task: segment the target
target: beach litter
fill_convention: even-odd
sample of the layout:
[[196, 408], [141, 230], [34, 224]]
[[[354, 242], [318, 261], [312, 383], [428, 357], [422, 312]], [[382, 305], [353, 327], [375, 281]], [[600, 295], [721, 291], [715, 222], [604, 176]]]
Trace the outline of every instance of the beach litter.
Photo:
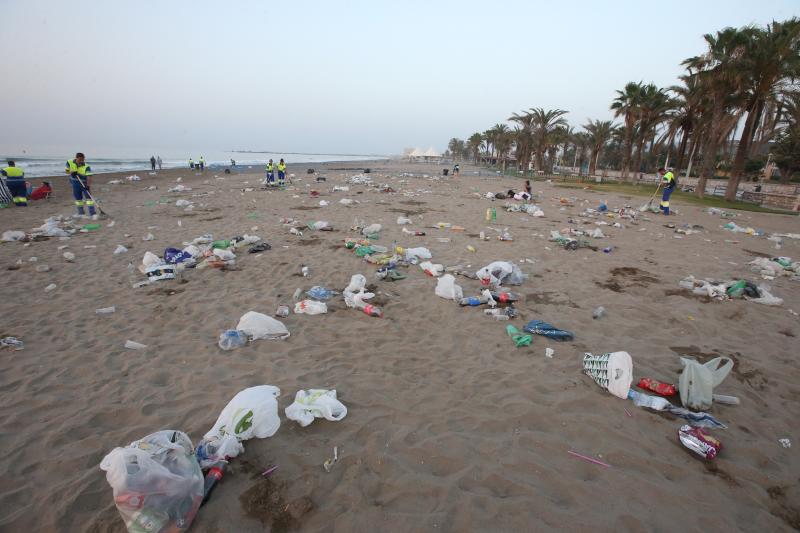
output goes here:
[[568, 331], [559, 329], [546, 322], [539, 320], [532, 320], [522, 328], [529, 333], [541, 335], [553, 340], [560, 341], [570, 341], [574, 339], [574, 334]]
[[463, 296], [463, 291], [461, 287], [455, 283], [455, 278], [450, 274], [446, 274], [438, 279], [435, 291], [436, 295], [442, 298], [452, 300], [460, 300]]
[[24, 349], [24, 342], [16, 337], [8, 336], [0, 339], [0, 348], [6, 349], [14, 351], [18, 351]]
[[347, 409], [345, 405], [338, 400], [336, 390], [314, 389], [306, 390], [299, 390], [295, 396], [294, 402], [285, 408], [285, 414], [288, 419], [298, 422], [302, 428], [311, 424], [315, 418], [323, 418], [329, 421], [341, 421], [347, 414]]
[[583, 372], [591, 378], [602, 388], [621, 399], [627, 399], [632, 379], [633, 363], [630, 355], [624, 351], [599, 354], [584, 353], [583, 360]]
[[194, 456], [192, 442], [184, 432], [172, 430], [162, 430], [135, 441], [123, 448], [117, 447], [102, 459], [99, 467], [106, 472], [106, 478], [113, 491], [114, 502], [128, 530], [132, 532], [149, 531], [186, 530], [192, 522], [202, 501], [204, 490], [204, 483], [200, 465]]
[[329, 473], [338, 460], [338, 447], [334, 445], [333, 452], [333, 456], [330, 458], [325, 460], [323, 464], [325, 471]]
[[516, 327], [512, 325], [506, 326], [506, 331], [508, 335], [514, 342], [516, 347], [530, 346], [532, 339], [532, 335], [523, 335]]
[[568, 453], [569, 454], [580, 459], [603, 467], [610, 468], [611, 465], [584, 455], [578, 453], [571, 450], [569, 450]]
[[722, 449], [722, 442], [708, 434], [701, 428], [685, 425], [678, 428], [678, 438], [680, 443], [689, 450], [705, 459], [710, 460], [714, 459]]
[[127, 340], [124, 345], [125, 348], [133, 350], [139, 350], [147, 348], [147, 346], [143, 344], [134, 341], [128, 340]]

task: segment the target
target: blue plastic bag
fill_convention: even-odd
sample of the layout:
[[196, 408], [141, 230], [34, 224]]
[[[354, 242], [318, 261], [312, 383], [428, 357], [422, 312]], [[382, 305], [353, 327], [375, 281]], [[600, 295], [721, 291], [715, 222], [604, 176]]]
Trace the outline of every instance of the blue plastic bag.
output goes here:
[[164, 259], [167, 263], [171, 264], [175, 264], [180, 263], [192, 258], [191, 254], [174, 248], [166, 248], [164, 252]]
[[544, 336], [551, 339], [559, 341], [568, 341], [574, 339], [574, 333], [556, 328], [550, 324], [541, 320], [532, 320], [523, 328], [526, 332]]
[[321, 301], [326, 301], [332, 298], [335, 292], [331, 290], [321, 286], [314, 286], [305, 293], [312, 298]]

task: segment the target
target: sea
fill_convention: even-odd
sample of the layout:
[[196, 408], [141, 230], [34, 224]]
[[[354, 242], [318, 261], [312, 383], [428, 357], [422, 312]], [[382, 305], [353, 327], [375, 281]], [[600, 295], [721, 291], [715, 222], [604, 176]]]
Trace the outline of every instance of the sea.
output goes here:
[[[272, 159], [276, 163], [283, 157], [287, 165], [345, 161], [370, 161], [387, 159], [387, 156], [371, 155], [285, 153], [240, 152], [214, 152], [192, 156], [196, 164], [201, 155], [205, 157], [206, 166], [211, 169], [218, 168], [229, 168], [233, 159], [238, 167], [266, 166], [267, 160]], [[0, 167], [5, 166], [8, 159], [14, 160], [16, 165], [24, 170], [26, 178], [57, 176], [63, 176], [65, 164], [70, 157], [66, 156], [56, 157], [18, 155], [19, 154], [3, 154], [0, 158]], [[87, 160], [94, 174], [117, 172], [140, 172], [151, 171], [150, 154], [140, 158], [108, 158], [87, 156]], [[185, 159], [162, 157], [162, 169], [188, 168], [188, 154]]]

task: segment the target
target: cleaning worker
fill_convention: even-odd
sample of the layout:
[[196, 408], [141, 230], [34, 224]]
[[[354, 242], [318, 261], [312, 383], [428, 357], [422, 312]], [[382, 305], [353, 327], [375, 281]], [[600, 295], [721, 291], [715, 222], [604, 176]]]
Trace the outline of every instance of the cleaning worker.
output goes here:
[[669, 200], [672, 193], [676, 187], [677, 183], [672, 172], [660, 167], [658, 172], [661, 177], [664, 188], [660, 205], [661, 210], [664, 215], [670, 215], [669, 204]]
[[281, 158], [278, 164], [278, 176], [279, 186], [282, 187], [284, 186], [285, 174], [286, 169], [286, 165], [283, 158]]
[[190, 157], [188, 161], [189, 167], [190, 169], [194, 170], [195, 166], [193, 159]]
[[269, 162], [266, 166], [266, 185], [271, 186], [274, 182], [274, 171], [273, 160], [269, 158]]
[[77, 152], [74, 159], [66, 161], [65, 173], [70, 175], [70, 183], [72, 187], [73, 196], [77, 210], [79, 216], [85, 216], [84, 206], [88, 207], [89, 215], [95, 217], [95, 206], [90, 194], [90, 184], [91, 168], [85, 161], [85, 157], [83, 153]]
[[7, 186], [12, 195], [14, 206], [27, 206], [27, 186], [24, 177], [24, 171], [15, 165], [15, 161], [9, 159], [7, 162], [8, 166], [0, 170], [0, 174], [5, 177]]
[[201, 155], [199, 159], [199, 164], [201, 172], [202, 171], [204, 170], [205, 162], [204, 157]]

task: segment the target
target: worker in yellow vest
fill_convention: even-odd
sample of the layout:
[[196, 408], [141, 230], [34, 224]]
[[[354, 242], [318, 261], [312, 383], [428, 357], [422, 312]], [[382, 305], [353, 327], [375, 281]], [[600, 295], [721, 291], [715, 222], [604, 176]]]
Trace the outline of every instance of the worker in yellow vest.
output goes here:
[[204, 169], [205, 163], [204, 157], [201, 155], [199, 159], [199, 166], [201, 171], [205, 170]]
[[189, 158], [188, 162], [190, 170], [194, 170], [195, 166], [194, 162], [192, 158]]
[[24, 177], [24, 171], [15, 165], [15, 161], [9, 159], [7, 162], [8, 166], [0, 170], [0, 174], [6, 178], [6, 184], [12, 195], [12, 200], [15, 206], [27, 206], [27, 186]]
[[282, 187], [286, 184], [284, 183], [285, 177], [286, 165], [283, 158], [281, 158], [278, 164], [278, 183], [280, 187]]
[[274, 168], [273, 161], [274, 160], [270, 159], [266, 166], [266, 176], [265, 185], [270, 186], [274, 184]]
[[657, 171], [662, 178], [662, 183], [664, 186], [660, 208], [664, 215], [670, 215], [669, 200], [672, 193], [676, 187], [677, 183], [672, 172], [662, 167]]
[[76, 153], [75, 158], [66, 162], [65, 173], [69, 175], [73, 196], [77, 210], [79, 216], [85, 216], [84, 205], [88, 208], [89, 216], [95, 216], [95, 204], [90, 193], [90, 185], [91, 167], [86, 163], [84, 153]]

